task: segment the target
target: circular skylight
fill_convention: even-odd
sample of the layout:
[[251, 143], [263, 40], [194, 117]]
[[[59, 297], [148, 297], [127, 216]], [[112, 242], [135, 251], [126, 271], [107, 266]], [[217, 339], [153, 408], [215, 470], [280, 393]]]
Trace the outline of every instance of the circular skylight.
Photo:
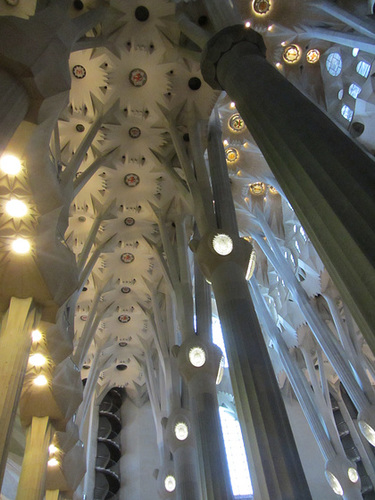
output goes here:
[[333, 52], [328, 55], [326, 62], [326, 68], [328, 72], [331, 76], [337, 76], [341, 73], [342, 67], [342, 59], [339, 53], [335, 52]]

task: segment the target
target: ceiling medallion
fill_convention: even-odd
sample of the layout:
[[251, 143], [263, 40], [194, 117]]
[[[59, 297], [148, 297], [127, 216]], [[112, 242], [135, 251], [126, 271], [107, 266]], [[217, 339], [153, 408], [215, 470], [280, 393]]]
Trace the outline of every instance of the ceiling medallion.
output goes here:
[[253, 8], [256, 13], [261, 15], [265, 15], [266, 14], [270, 11], [271, 7], [271, 2], [268, 0], [254, 0], [253, 4]]
[[86, 69], [81, 65], [76, 65], [72, 68], [72, 72], [74, 76], [78, 79], [83, 79], [86, 75]]
[[139, 138], [141, 134], [141, 130], [137, 127], [131, 127], [129, 130], [129, 136], [134, 139]]
[[236, 113], [231, 116], [228, 123], [229, 125], [229, 127], [232, 131], [237, 132], [244, 130], [246, 127], [244, 121], [241, 117], [239, 113]]
[[135, 223], [135, 219], [131, 217], [126, 217], [124, 220], [125, 225], [128, 226], [133, 226]]
[[266, 188], [265, 184], [261, 182], [257, 182], [259, 183], [254, 183], [249, 186], [249, 190], [252, 195], [259, 196], [264, 195]]
[[232, 163], [233, 163], [238, 160], [239, 156], [239, 154], [236, 148], [230, 147], [229, 147], [225, 149], [225, 153], [227, 162]]
[[124, 263], [129, 263], [133, 262], [135, 258], [133, 254], [128, 252], [126, 252], [121, 255], [121, 261]]
[[319, 61], [320, 57], [320, 53], [318, 49], [311, 49], [307, 52], [306, 57], [306, 59], [308, 63], [313, 64]]
[[289, 64], [294, 64], [298, 62], [301, 57], [301, 50], [299, 46], [294, 44], [287, 46], [284, 51], [283, 56], [284, 61]]
[[130, 316], [126, 314], [121, 314], [123, 315], [118, 316], [118, 321], [121, 323], [128, 323], [131, 319], [131, 317]]
[[145, 71], [141, 69], [137, 68], [134, 68], [129, 74], [129, 80], [132, 85], [136, 87], [140, 87], [145, 85], [147, 81], [147, 75]]
[[131, 292], [131, 288], [127, 286], [125, 286], [121, 288], [121, 292], [125, 294], [127, 294]]
[[130, 174], [125, 175], [124, 180], [125, 184], [130, 187], [134, 187], [138, 185], [140, 181], [140, 179], [138, 175], [133, 173], [128, 173]]

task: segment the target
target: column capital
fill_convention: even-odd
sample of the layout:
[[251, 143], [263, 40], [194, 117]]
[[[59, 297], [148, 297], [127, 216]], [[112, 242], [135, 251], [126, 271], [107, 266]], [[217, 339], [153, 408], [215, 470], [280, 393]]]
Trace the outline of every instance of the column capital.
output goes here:
[[247, 54], [253, 52], [254, 54], [265, 58], [266, 52], [266, 47], [262, 36], [253, 30], [246, 27], [242, 24], [227, 27], [215, 34], [207, 43], [202, 53], [201, 64], [201, 72], [206, 82], [213, 88], [223, 90], [223, 88], [218, 80], [216, 70], [217, 64], [223, 55], [230, 51], [233, 47], [241, 43], [246, 42], [246, 50]]

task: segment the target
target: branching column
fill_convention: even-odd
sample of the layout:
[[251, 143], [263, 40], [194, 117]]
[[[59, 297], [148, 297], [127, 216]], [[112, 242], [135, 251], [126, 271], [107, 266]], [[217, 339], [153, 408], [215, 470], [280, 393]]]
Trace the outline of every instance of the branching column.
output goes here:
[[375, 353], [375, 337], [371, 329], [375, 322], [375, 281], [374, 277], [375, 215], [375, 200], [373, 195], [375, 183], [375, 172], [374, 163], [366, 153], [350, 139], [319, 109], [287, 81], [265, 58], [265, 47], [262, 37], [257, 33], [240, 25], [222, 29], [209, 41], [204, 51], [202, 63], [202, 74], [210, 85], [227, 91], [259, 146], [276, 178], [316, 248], [335, 283], [371, 347]]

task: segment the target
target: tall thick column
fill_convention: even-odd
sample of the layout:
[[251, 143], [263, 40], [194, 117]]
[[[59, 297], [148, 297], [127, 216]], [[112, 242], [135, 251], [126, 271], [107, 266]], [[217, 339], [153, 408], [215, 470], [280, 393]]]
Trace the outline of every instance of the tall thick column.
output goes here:
[[0, 336], [0, 378], [1, 382], [0, 401], [0, 455], [1, 459], [0, 476], [0, 485], [1, 485], [6, 464], [8, 445], [12, 430], [26, 369], [31, 343], [31, 333], [36, 317], [36, 312], [31, 298], [25, 299], [20, 299], [12, 297], [9, 308], [2, 321]]
[[177, 409], [169, 416], [166, 430], [168, 443], [173, 456], [176, 481], [176, 496], [177, 500], [202, 500], [198, 469], [198, 456], [196, 448], [196, 442], [190, 415], [189, 411], [182, 409]]
[[202, 63], [202, 74], [210, 85], [227, 91], [263, 153], [278, 182], [289, 200], [358, 324], [371, 347], [375, 353], [375, 337], [371, 331], [375, 322], [375, 273], [374, 269], [375, 225], [375, 200], [373, 195], [375, 184], [375, 165], [368, 155], [342, 131], [319, 109], [287, 81], [265, 58], [265, 47], [262, 36], [240, 24], [222, 30], [209, 41], [204, 51]]
[[33, 417], [31, 424], [27, 430], [26, 445], [22, 466], [21, 474], [17, 492], [16, 500], [43, 500], [45, 492], [45, 483], [48, 455], [48, 448], [52, 439], [53, 431], [49, 417]]
[[220, 420], [216, 389], [216, 381], [218, 376], [222, 355], [220, 348], [196, 335], [183, 343], [178, 351], [178, 363], [179, 369], [188, 387], [191, 410], [197, 434], [198, 446], [202, 457], [205, 487], [207, 500], [232, 500], [233, 496]]

